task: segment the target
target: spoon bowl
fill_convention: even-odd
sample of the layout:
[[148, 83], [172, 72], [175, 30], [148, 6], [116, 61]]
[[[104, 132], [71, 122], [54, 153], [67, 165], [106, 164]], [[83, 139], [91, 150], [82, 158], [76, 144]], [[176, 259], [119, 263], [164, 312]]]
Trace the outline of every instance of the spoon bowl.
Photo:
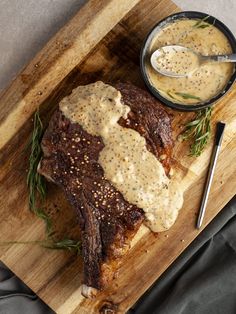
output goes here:
[[169, 45], [160, 48], [154, 51], [151, 56], [150, 61], [152, 66], [155, 70], [161, 74], [166, 76], [179, 78], [182, 77], [186, 77], [190, 75], [204, 63], [207, 62], [236, 62], [236, 54], [224, 55], [218, 55], [204, 56], [196, 52], [189, 48], [183, 46], [177, 45]]
[[[200, 56], [192, 50], [188, 48], [178, 45], [170, 45], [159, 48], [152, 53], [150, 61], [153, 68], [158, 72], [163, 75], [173, 77], [185, 77], [187, 76], [200, 66]], [[190, 63], [190, 61], [186, 66], [186, 60], [182, 58], [187, 56], [192, 58], [194, 62]]]

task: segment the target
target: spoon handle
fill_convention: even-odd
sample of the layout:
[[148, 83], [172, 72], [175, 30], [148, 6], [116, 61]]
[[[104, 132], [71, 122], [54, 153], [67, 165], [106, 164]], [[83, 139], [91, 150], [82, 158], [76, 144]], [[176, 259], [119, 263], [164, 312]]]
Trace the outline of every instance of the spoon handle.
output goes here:
[[208, 60], [216, 61], [217, 62], [236, 62], [236, 54], [230, 54], [228, 55], [218, 55], [210, 56], [209, 55]]

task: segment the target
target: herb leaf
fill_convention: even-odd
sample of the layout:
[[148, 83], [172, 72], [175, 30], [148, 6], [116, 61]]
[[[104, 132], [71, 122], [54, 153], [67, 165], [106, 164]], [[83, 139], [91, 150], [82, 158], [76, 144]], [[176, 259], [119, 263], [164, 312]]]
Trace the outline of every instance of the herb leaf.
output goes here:
[[44, 177], [37, 172], [37, 168], [41, 158], [42, 157], [41, 142], [43, 134], [43, 126], [39, 115], [39, 111], [36, 111], [34, 117], [34, 123], [32, 135], [29, 144], [30, 148], [31, 146], [31, 151], [29, 159], [29, 169], [27, 177], [27, 184], [29, 191], [29, 206], [30, 210], [36, 214], [39, 218], [43, 219], [46, 225], [46, 229], [48, 234], [50, 234], [52, 227], [52, 223], [50, 218], [41, 207], [37, 207], [36, 203], [37, 195], [39, 195], [41, 201], [45, 199], [46, 195], [46, 185]]
[[51, 249], [57, 249], [75, 250], [79, 254], [81, 250], [81, 245], [80, 241], [77, 241], [67, 238], [57, 241], [52, 238], [52, 220], [47, 214], [41, 207], [37, 207], [38, 195], [42, 203], [46, 197], [46, 182], [43, 176], [38, 173], [37, 169], [42, 156], [41, 142], [43, 135], [43, 125], [39, 115], [39, 111], [36, 111], [34, 117], [34, 123], [33, 130], [30, 142], [27, 146], [27, 148], [31, 147], [31, 151], [29, 159], [29, 169], [27, 177], [27, 184], [29, 191], [29, 206], [30, 210], [36, 214], [36, 216], [44, 220], [46, 225], [47, 240], [39, 241], [20, 241], [0, 242], [0, 246], [2, 245], [19, 244], [38, 244], [46, 248]]
[[81, 253], [81, 245], [80, 241], [76, 241], [71, 239], [66, 238], [60, 241], [55, 242], [55, 241], [43, 243], [42, 246], [49, 249], [58, 250], [62, 250], [66, 249], [70, 251], [74, 250], [75, 251], [79, 254]]
[[40, 245], [45, 248], [50, 249], [59, 250], [63, 249], [64, 250], [74, 251], [78, 254], [82, 253], [81, 252], [81, 245], [80, 241], [69, 239], [66, 238], [60, 241], [45, 240], [27, 241], [12, 241], [0, 242], [0, 246], [7, 246], [16, 244], [27, 245]]
[[199, 119], [192, 121], [186, 124], [186, 127], [189, 127], [197, 125], [200, 121]]
[[[209, 26], [212, 24], [207, 24], [203, 22], [207, 21], [210, 16], [209, 15], [205, 17], [204, 18], [197, 21], [192, 27], [195, 28], [204, 28]], [[206, 25], [203, 27], [201, 26]]]
[[170, 91], [167, 91], [167, 95], [171, 98], [175, 100], [177, 100], [172, 94]]
[[179, 92], [175, 92], [176, 95], [180, 96], [185, 99], [192, 99], [201, 100], [201, 98], [197, 96], [186, 93]]
[[198, 26], [197, 27], [197, 28], [201, 28], [202, 29], [206, 28], [210, 26], [210, 24], [202, 24]]
[[196, 157], [200, 156], [207, 144], [210, 138], [211, 134], [211, 121], [212, 109], [211, 107], [202, 110], [197, 113], [196, 118], [196, 119], [186, 124], [186, 128], [184, 132], [180, 135], [179, 139], [182, 141], [186, 141], [187, 140], [191, 141], [190, 150], [190, 156], [194, 156]]

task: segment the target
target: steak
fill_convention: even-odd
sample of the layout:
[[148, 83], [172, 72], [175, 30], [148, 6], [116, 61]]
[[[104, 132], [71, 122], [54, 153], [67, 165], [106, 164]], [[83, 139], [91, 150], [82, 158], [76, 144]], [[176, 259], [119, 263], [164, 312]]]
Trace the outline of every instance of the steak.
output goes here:
[[[39, 172], [47, 178], [55, 183], [63, 189], [67, 198], [76, 211], [82, 235], [82, 254], [84, 262], [84, 281], [85, 287], [91, 287], [99, 290], [104, 288], [113, 277], [121, 262], [121, 258], [129, 249], [131, 241], [138, 230], [144, 219], [144, 213], [142, 209], [126, 201], [122, 195], [104, 176], [104, 171], [98, 162], [99, 154], [104, 147], [102, 138], [88, 133], [77, 123], [72, 123], [58, 108], [54, 113], [42, 140], [43, 157], [40, 163]], [[163, 163], [167, 176], [170, 170], [170, 163], [173, 143], [170, 118], [158, 101], [145, 91], [127, 83], [117, 83], [112, 86], [121, 92], [123, 103], [131, 108], [127, 118], [120, 118], [119, 124], [125, 128], [132, 128], [141, 134], [146, 140], [147, 149], [151, 152]], [[89, 296], [88, 290], [83, 289], [83, 294]]]

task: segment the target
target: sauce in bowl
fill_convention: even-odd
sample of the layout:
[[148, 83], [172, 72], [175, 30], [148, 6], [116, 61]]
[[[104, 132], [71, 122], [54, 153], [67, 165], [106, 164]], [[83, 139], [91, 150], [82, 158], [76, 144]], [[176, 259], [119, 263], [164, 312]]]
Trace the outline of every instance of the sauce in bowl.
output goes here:
[[[225, 35], [216, 27], [204, 21], [193, 19], [181, 19], [168, 23], [157, 32], [153, 38], [147, 51], [148, 57], [145, 66], [146, 73], [151, 84], [162, 96], [173, 102], [186, 105], [195, 105], [206, 102], [223, 91], [229, 80], [234, 70], [234, 64], [230, 63], [225, 63], [207, 62], [202, 64], [195, 70], [190, 72], [188, 76], [179, 78], [164, 76], [153, 69], [150, 62], [150, 57], [155, 50], [168, 45], [178, 45], [183, 46], [203, 55], [212, 55], [229, 54], [233, 52], [231, 46]], [[190, 69], [195, 60], [193, 53], [192, 55], [178, 53], [174, 59], [169, 56], [165, 56], [161, 61], [164, 67], [171, 67], [176, 70], [184, 73]]]

